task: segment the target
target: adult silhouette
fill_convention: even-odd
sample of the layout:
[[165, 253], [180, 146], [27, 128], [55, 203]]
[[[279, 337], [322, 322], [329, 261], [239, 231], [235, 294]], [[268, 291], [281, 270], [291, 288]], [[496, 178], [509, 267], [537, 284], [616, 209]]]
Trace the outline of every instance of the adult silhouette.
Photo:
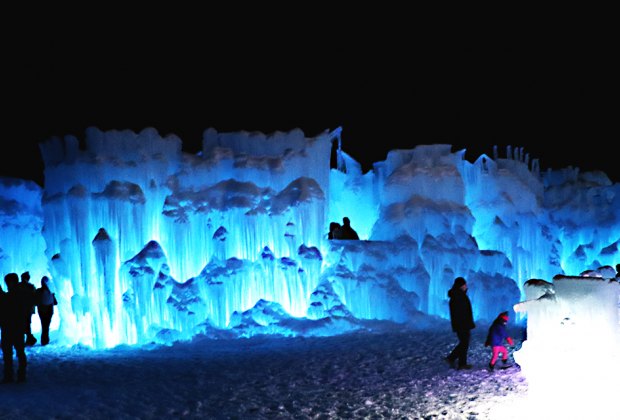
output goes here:
[[29, 303], [26, 296], [19, 286], [19, 276], [15, 273], [8, 273], [4, 278], [7, 288], [7, 293], [0, 293], [0, 316], [1, 336], [4, 370], [4, 375], [2, 383], [9, 383], [14, 381], [13, 358], [13, 349], [15, 349], [18, 361], [17, 378], [18, 382], [24, 382], [26, 379], [27, 358], [25, 352], [25, 347], [24, 336], [26, 328], [26, 314], [30, 310]]
[[450, 315], [452, 329], [457, 335], [459, 342], [445, 359], [453, 366], [454, 362], [458, 360], [458, 369], [470, 369], [473, 367], [467, 361], [469, 345], [470, 341], [471, 329], [475, 328], [471, 303], [467, 295], [468, 286], [466, 280], [462, 277], [457, 277], [454, 281], [452, 288], [448, 291]]
[[342, 239], [342, 233], [341, 226], [339, 223], [335, 222], [331, 222], [330, 225], [328, 236], [329, 241], [330, 240], [335, 239]]
[[359, 237], [356, 231], [351, 227], [350, 223], [350, 219], [347, 217], [343, 217], [343, 224], [341, 228], [341, 233], [342, 239], [359, 240]]
[[21, 274], [21, 282], [19, 285], [28, 304], [29, 309], [25, 316], [26, 322], [25, 327], [26, 325], [25, 333], [26, 337], [25, 344], [27, 346], [32, 346], [36, 344], [37, 340], [34, 336], [31, 331], [31, 318], [35, 311], [35, 295], [36, 289], [34, 285], [30, 283], [30, 274], [27, 270]]
[[41, 280], [41, 286], [36, 291], [36, 298], [37, 310], [41, 323], [42, 330], [41, 335], [41, 345], [46, 346], [49, 342], [49, 329], [54, 312], [54, 306], [57, 302], [54, 294], [49, 288], [49, 279], [47, 276], [43, 276]]

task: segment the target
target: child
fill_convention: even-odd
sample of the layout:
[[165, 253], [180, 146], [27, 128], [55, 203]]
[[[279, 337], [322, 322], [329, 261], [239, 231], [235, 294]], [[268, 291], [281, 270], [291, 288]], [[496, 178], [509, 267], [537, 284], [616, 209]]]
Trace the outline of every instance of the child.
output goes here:
[[493, 370], [498, 358], [501, 353], [502, 355], [502, 363], [506, 364], [508, 360], [508, 351], [503, 344], [505, 339], [511, 347], [514, 343], [512, 338], [507, 334], [506, 327], [509, 317], [508, 312], [502, 312], [493, 322], [489, 329], [486, 341], [485, 346], [492, 346], [492, 357], [489, 366], [490, 370]]

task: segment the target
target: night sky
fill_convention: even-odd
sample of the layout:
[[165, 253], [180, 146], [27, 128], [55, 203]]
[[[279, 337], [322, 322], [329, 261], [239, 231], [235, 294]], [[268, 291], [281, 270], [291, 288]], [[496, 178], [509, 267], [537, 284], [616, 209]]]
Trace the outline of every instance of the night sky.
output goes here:
[[43, 181], [43, 169], [37, 144], [50, 137], [71, 134], [83, 140], [85, 128], [141, 130], [153, 126], [163, 135], [173, 133], [182, 138], [186, 152], [198, 152], [204, 130], [210, 126], [220, 131], [286, 131], [299, 127], [309, 136], [343, 126], [343, 149], [369, 170], [374, 162], [384, 160], [389, 149], [411, 149], [418, 144], [451, 143], [454, 151], [467, 148], [466, 157], [472, 161], [482, 153], [492, 154], [493, 145], [498, 144], [503, 158], [506, 145], [523, 146], [532, 158], [540, 158], [542, 169], [576, 166], [584, 170], [603, 170], [614, 182], [620, 182], [618, 158], [610, 149], [619, 139], [616, 111], [618, 94], [612, 64], [616, 54], [605, 39], [549, 37], [492, 36], [482, 41], [464, 40], [456, 33], [442, 39], [438, 33], [422, 33], [396, 26], [380, 30], [360, 24], [350, 27], [324, 22], [260, 25], [254, 20], [215, 25], [213, 18], [198, 26], [149, 24], [118, 31], [116, 26], [46, 27], [36, 38], [14, 31], [4, 55], [5, 73], [1, 98], [4, 130], [2, 145], [14, 151], [1, 153], [0, 175]]

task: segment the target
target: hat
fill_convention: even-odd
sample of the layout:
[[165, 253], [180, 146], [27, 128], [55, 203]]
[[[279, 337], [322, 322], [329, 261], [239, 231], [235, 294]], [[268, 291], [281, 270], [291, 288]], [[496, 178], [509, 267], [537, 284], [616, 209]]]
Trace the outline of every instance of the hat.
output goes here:
[[466, 280], [462, 277], [458, 277], [454, 280], [454, 284], [453, 286], [457, 288], [462, 286], [466, 284]]
[[503, 311], [505, 312], [500, 313], [499, 317], [506, 321], [508, 321], [509, 317], [509, 313], [507, 311]]

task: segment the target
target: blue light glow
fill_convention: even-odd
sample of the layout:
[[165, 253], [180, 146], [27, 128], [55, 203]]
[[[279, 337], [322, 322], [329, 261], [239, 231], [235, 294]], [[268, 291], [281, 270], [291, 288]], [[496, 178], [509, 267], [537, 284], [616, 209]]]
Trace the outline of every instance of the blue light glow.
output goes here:
[[[97, 348], [190, 338], [197, 334], [231, 334], [242, 337], [258, 333], [328, 335], [359, 328], [359, 320], [386, 320], [424, 327], [424, 315], [447, 318], [447, 291], [456, 275], [468, 278], [475, 319], [488, 322], [526, 297], [522, 285], [530, 278], [550, 279], [557, 273], [574, 273], [619, 262], [620, 220], [620, 187], [599, 173], [581, 174], [574, 168], [540, 174], [537, 161], [508, 149], [509, 159], [482, 157], [472, 163], [464, 159], [465, 150], [453, 153], [449, 145], [427, 145], [392, 152], [370, 172], [362, 175], [359, 164], [339, 148], [339, 169], [329, 169], [332, 141], [339, 140], [340, 130], [308, 138], [299, 130], [269, 135], [258, 133], [221, 133], [206, 129], [202, 153], [194, 156], [181, 152], [181, 140], [173, 135], [162, 138], [155, 130], [102, 132], [94, 128], [87, 131], [86, 150], [79, 150], [76, 138], [52, 139], [40, 144], [45, 166], [45, 189], [24, 181], [3, 179], [0, 185], [1, 208], [0, 267], [3, 272], [30, 270], [35, 286], [42, 275], [50, 275], [60, 303], [52, 327], [61, 343], [71, 345], [79, 343]], [[326, 240], [328, 223], [348, 216], [362, 241]]]

